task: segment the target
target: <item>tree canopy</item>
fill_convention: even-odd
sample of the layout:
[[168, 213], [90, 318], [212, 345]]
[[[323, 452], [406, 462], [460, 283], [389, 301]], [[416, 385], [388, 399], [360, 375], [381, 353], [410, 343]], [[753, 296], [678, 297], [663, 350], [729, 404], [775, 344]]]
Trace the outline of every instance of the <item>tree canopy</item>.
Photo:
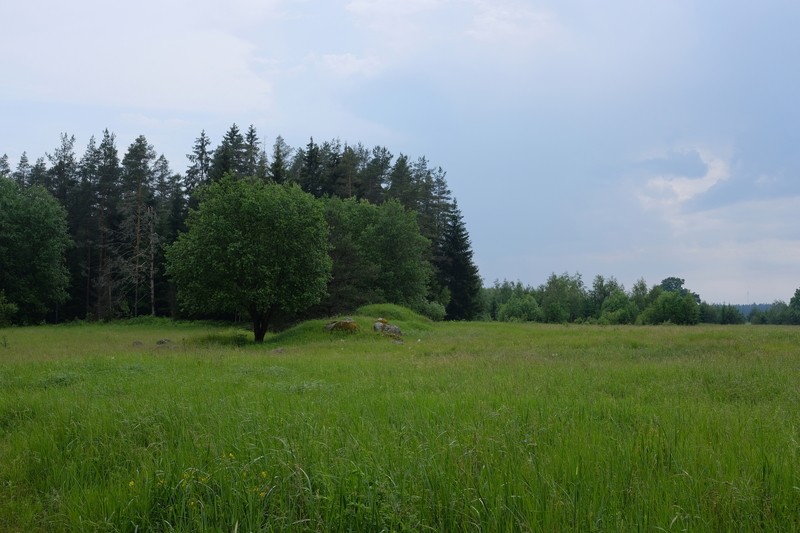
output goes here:
[[0, 293], [6, 317], [22, 323], [38, 323], [45, 319], [47, 313], [66, 300], [69, 277], [65, 264], [65, 253], [70, 244], [67, 232], [66, 212], [54, 197], [43, 188], [37, 186], [24, 189], [9, 178], [0, 177]]
[[252, 320], [255, 342], [262, 342], [269, 325], [281, 316], [302, 311], [319, 301], [324, 295], [331, 268], [331, 262], [328, 252], [328, 230], [320, 203], [296, 186], [269, 184], [253, 180], [238, 180], [228, 175], [201, 191], [199, 207], [189, 213], [186, 231], [166, 251], [168, 275], [177, 283], [179, 300], [186, 311], [196, 313], [222, 311], [247, 313]]

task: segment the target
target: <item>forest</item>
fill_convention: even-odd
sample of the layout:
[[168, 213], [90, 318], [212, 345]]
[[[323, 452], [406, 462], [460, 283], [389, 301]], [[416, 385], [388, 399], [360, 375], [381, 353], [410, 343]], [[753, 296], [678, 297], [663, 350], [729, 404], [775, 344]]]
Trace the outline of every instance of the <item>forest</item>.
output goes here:
[[[263, 327], [278, 328], [300, 319], [345, 314], [373, 302], [402, 304], [433, 319], [637, 324], [757, 323], [800, 324], [800, 288], [789, 301], [751, 307], [746, 317], [737, 306], [706, 303], [676, 276], [649, 287], [641, 278], [628, 290], [613, 277], [597, 275], [588, 287], [580, 274], [553, 274], [538, 288], [507, 280], [483, 287], [460, 208], [446, 181], [446, 172], [423, 157], [395, 156], [387, 147], [350, 144], [338, 139], [292, 148], [278, 135], [269, 151], [253, 125], [243, 132], [234, 123], [215, 146], [203, 130], [187, 154], [188, 166], [182, 174], [141, 135], [121, 153], [115, 135], [106, 129], [98, 139], [92, 137], [80, 156], [74, 135], [62, 134], [58, 147], [32, 162], [24, 152], [13, 169], [4, 154], [0, 162], [0, 323], [27, 324], [81, 320], [102, 321], [146, 315], [231, 320], [270, 320]], [[314, 246], [297, 246], [308, 234], [295, 229], [319, 227]], [[283, 297], [271, 288], [279, 286], [297, 288]], [[300, 256], [314, 249], [322, 255]]]

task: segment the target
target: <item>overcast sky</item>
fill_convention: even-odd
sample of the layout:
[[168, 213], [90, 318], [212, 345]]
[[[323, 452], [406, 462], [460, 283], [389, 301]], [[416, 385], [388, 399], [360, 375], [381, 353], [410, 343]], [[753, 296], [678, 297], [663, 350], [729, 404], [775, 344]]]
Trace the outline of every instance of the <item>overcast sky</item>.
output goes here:
[[628, 288], [641, 276], [652, 286], [668, 276], [680, 277], [706, 301], [734, 303], [788, 301], [800, 284], [800, 2], [793, 0], [558, 0], [140, 0], [136, 2], [11, 0], [0, 3], [0, 154], [7, 153], [13, 167], [24, 150], [32, 161], [57, 147], [62, 131], [76, 136], [79, 157], [91, 135], [100, 137], [104, 128], [116, 133], [120, 156], [140, 133], [182, 173], [194, 140], [204, 128], [215, 145], [232, 123], [255, 126], [270, 148], [278, 134], [294, 147], [331, 139], [388, 147], [394, 154], [425, 155], [433, 165], [442, 166], [462, 209], [484, 283], [504, 278], [538, 286], [552, 273], [579, 272], [588, 285], [596, 274], [614, 276]]

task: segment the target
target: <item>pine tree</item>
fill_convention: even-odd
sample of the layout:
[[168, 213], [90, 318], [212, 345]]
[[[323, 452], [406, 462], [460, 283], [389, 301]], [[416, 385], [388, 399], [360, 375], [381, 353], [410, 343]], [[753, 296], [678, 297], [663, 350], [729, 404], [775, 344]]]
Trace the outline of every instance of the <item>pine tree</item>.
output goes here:
[[[148, 273], [153, 274], [154, 224], [153, 199], [154, 177], [151, 167], [156, 158], [154, 147], [148, 143], [144, 136], [140, 134], [129, 147], [122, 161], [122, 191], [120, 205], [121, 216], [119, 238], [119, 273], [126, 284], [127, 300], [127, 307], [133, 316], [138, 316], [146, 297], [148, 283], [152, 287], [152, 278], [148, 278]], [[154, 314], [154, 304], [151, 293], [150, 310]]]
[[372, 149], [371, 156], [361, 173], [360, 179], [362, 186], [362, 197], [372, 203], [377, 204], [385, 200], [385, 191], [384, 187], [389, 184], [389, 176], [392, 165], [393, 155], [386, 147], [376, 146]]
[[70, 297], [65, 306], [65, 317], [90, 318], [96, 313], [96, 286], [99, 234], [98, 216], [99, 212], [97, 187], [98, 181], [99, 153], [94, 136], [89, 141], [83, 156], [77, 164], [78, 184], [71, 194], [71, 207], [68, 211], [69, 232], [74, 244], [67, 252], [67, 265], [70, 270], [71, 283], [69, 288]]
[[62, 132], [60, 146], [54, 150], [53, 154], [47, 154], [47, 157], [50, 162], [49, 179], [47, 183], [47, 187], [53, 195], [66, 205], [68, 192], [74, 188], [78, 180], [77, 175], [78, 169], [78, 165], [74, 151], [75, 137]]
[[439, 273], [442, 278], [443, 285], [449, 290], [450, 300], [446, 307], [447, 318], [451, 320], [470, 320], [475, 319], [480, 310], [480, 302], [479, 297], [482, 284], [478, 269], [473, 260], [473, 253], [462, 215], [455, 200], [449, 217], [442, 245], [443, 260], [441, 264]]
[[47, 182], [49, 170], [45, 162], [44, 157], [39, 157], [31, 168], [29, 179], [30, 186], [38, 185], [42, 185]]
[[100, 319], [109, 319], [120, 315], [124, 308], [124, 295], [118, 269], [119, 252], [116, 239], [119, 225], [119, 210], [120, 185], [119, 180], [121, 171], [115, 136], [106, 129], [103, 134], [103, 138], [97, 149], [96, 171], [97, 209], [97, 269], [94, 282], [96, 300], [95, 309], [95, 316]]

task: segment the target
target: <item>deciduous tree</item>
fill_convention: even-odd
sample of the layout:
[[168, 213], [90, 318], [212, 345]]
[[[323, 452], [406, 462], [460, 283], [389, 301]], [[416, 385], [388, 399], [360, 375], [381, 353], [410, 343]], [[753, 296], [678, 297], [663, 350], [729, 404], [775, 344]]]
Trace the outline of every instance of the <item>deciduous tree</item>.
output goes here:
[[26, 323], [36, 323], [42, 321], [50, 310], [67, 299], [68, 272], [65, 266], [65, 252], [70, 243], [67, 232], [66, 211], [43, 187], [22, 188], [11, 179], [0, 177], [0, 294], [4, 294], [6, 301], [17, 308], [15, 320]]
[[328, 252], [328, 229], [324, 218], [322, 204], [296, 186], [269, 184], [227, 176], [201, 192], [199, 209], [191, 211], [187, 222], [188, 232], [182, 234], [166, 251], [168, 274], [177, 282], [179, 299], [186, 311], [197, 313], [222, 311], [248, 313], [252, 321], [255, 341], [261, 343], [270, 324], [283, 315], [300, 312], [317, 303], [324, 295], [331, 268], [331, 261]]

